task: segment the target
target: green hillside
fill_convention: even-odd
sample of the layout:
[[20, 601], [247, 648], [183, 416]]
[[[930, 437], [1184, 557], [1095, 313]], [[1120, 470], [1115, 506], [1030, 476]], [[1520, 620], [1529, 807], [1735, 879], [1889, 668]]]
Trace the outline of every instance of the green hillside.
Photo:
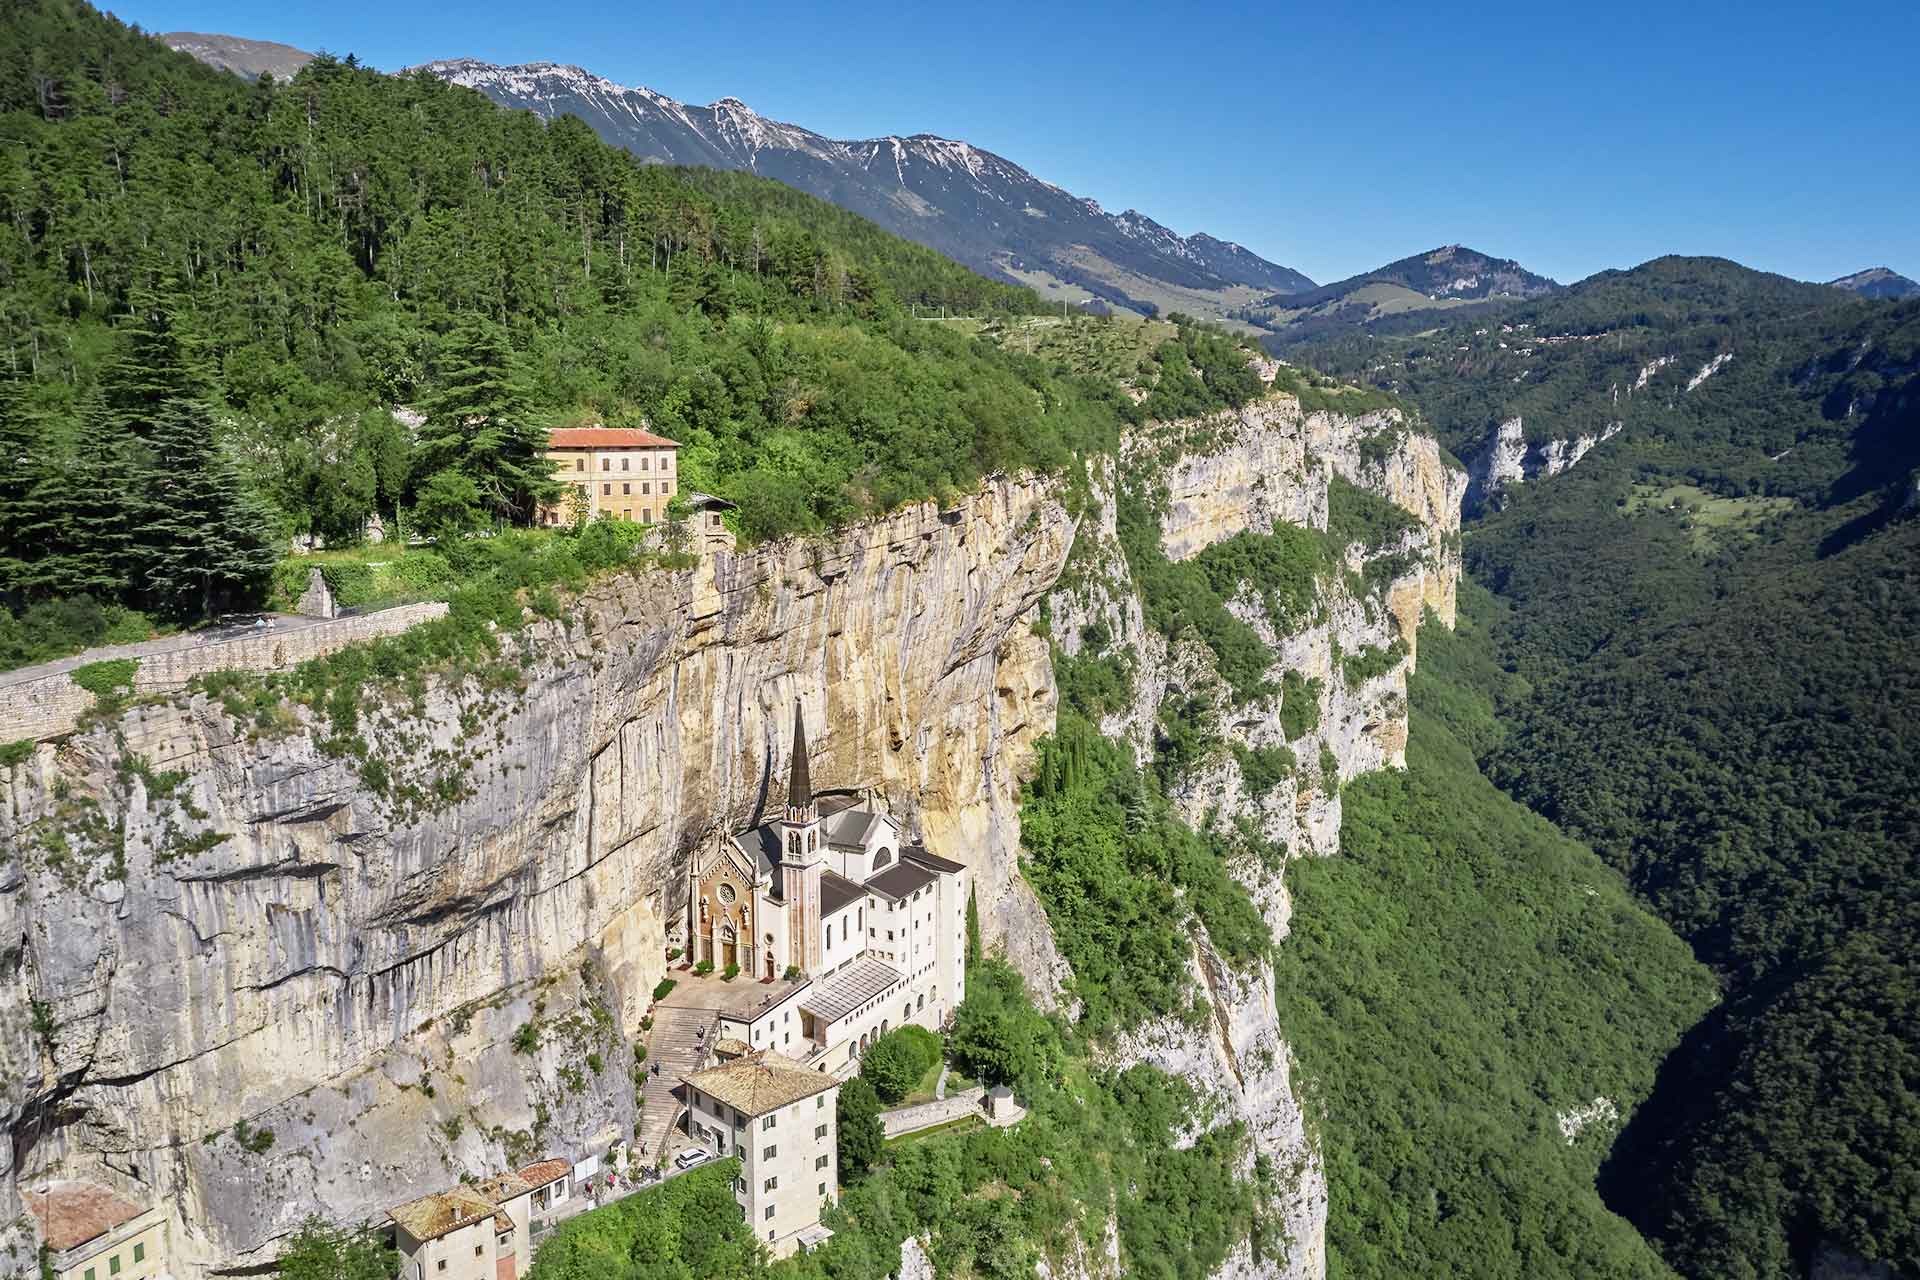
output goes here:
[[1340, 856], [1296, 861], [1287, 870], [1295, 905], [1291, 935], [1275, 952], [1280, 1013], [1320, 1126], [1329, 1179], [1329, 1277], [1663, 1276], [1669, 1271], [1631, 1226], [1608, 1210], [1594, 1188], [1596, 1173], [1625, 1116], [1651, 1091], [1658, 1062], [1717, 995], [1711, 979], [1667, 929], [1635, 902], [1618, 873], [1483, 779], [1468, 744], [1494, 731], [1491, 689], [1502, 682], [1487, 653], [1487, 632], [1469, 616], [1458, 637], [1430, 624], [1420, 635], [1420, 671], [1409, 684], [1413, 717], [1407, 771], [1373, 774], [1346, 786]]
[[1610, 1160], [1602, 1188], [1685, 1275], [1799, 1277], [1823, 1245], [1920, 1273], [1920, 1205], [1911, 1174], [1920, 1164], [1920, 1037], [1913, 992], [1920, 989], [1920, 884], [1913, 875], [1920, 768], [1920, 661], [1914, 654], [1920, 535], [1909, 498], [1920, 461], [1920, 305], [1867, 302], [1709, 259], [1663, 259], [1630, 272], [1609, 273], [1508, 314], [1505, 350], [1463, 328], [1372, 351], [1376, 382], [1415, 399], [1457, 450], [1472, 453], [1490, 423], [1523, 414], [1531, 437], [1565, 436], [1620, 420], [1621, 432], [1564, 475], [1515, 487], [1466, 534], [1467, 568], [1498, 595], [1489, 637], [1503, 673], [1496, 723], [1473, 743], [1488, 777], [1605, 857], [1724, 980], [1727, 1000], [1690, 1032]]

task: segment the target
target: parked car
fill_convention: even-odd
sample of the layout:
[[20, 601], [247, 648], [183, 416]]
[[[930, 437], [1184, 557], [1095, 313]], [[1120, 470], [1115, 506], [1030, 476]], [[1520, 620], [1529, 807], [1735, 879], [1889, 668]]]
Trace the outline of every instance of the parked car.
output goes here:
[[712, 1153], [704, 1149], [694, 1148], [683, 1152], [675, 1158], [675, 1163], [678, 1168], [684, 1170], [690, 1169], [713, 1158]]

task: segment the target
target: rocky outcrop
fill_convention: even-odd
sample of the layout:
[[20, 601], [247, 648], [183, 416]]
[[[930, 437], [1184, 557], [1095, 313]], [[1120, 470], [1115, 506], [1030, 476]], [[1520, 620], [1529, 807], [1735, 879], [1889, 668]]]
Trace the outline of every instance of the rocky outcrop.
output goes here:
[[[1406, 677], [1416, 659], [1417, 627], [1427, 609], [1451, 626], [1459, 571], [1460, 506], [1468, 478], [1443, 462], [1438, 446], [1390, 413], [1353, 418], [1304, 413], [1287, 397], [1201, 420], [1149, 426], [1124, 442], [1124, 463], [1161, 493], [1162, 551], [1183, 560], [1244, 531], [1263, 533], [1287, 523], [1325, 530], [1333, 474], [1386, 498], [1415, 517], [1415, 529], [1393, 546], [1346, 549], [1351, 577], [1324, 583], [1313, 618], [1281, 634], [1256, 598], [1229, 604], [1274, 654], [1268, 680], [1278, 689], [1287, 672], [1314, 702], [1311, 712], [1282, 717], [1282, 693], [1235, 705], [1205, 644], [1188, 636], [1173, 642], [1150, 628], [1118, 538], [1115, 493], [1121, 478], [1113, 467], [1095, 475], [1094, 514], [1082, 523], [1072, 562], [1048, 604], [1056, 644], [1078, 656], [1094, 635], [1131, 660], [1131, 700], [1102, 723], [1103, 732], [1129, 742], [1142, 763], [1150, 759], [1157, 716], [1169, 695], [1200, 699], [1224, 740], [1222, 750], [1174, 786], [1172, 798], [1190, 824], [1249, 819], [1274, 853], [1233, 867], [1283, 946], [1292, 913], [1283, 868], [1294, 857], [1333, 854], [1339, 846], [1341, 781], [1373, 769], [1403, 766], [1407, 729]], [[1260, 1192], [1262, 1221], [1279, 1228], [1285, 1254], [1256, 1256], [1251, 1240], [1239, 1245], [1215, 1280], [1261, 1277], [1314, 1280], [1325, 1275], [1326, 1187], [1318, 1152], [1309, 1137], [1275, 1003], [1270, 966], [1237, 973], [1215, 952], [1201, 930], [1189, 966], [1213, 1016], [1202, 1028], [1173, 1017], [1137, 1029], [1106, 1055], [1116, 1068], [1146, 1061], [1190, 1081], [1214, 1098], [1214, 1122], [1242, 1121], [1250, 1136], [1243, 1177], [1261, 1157], [1277, 1175]], [[1226, 743], [1253, 751], [1287, 749], [1295, 762], [1292, 776], [1261, 794], [1249, 785]], [[1368, 560], [1390, 556], [1398, 571], [1377, 588], [1354, 594]], [[1401, 655], [1371, 675], [1342, 659], [1368, 651], [1394, 653]], [[1289, 740], [1285, 723], [1310, 726]]]
[[1074, 527], [1045, 482], [1000, 480], [948, 511], [925, 503], [831, 539], [708, 558], [693, 570], [615, 578], [588, 591], [562, 621], [535, 621], [506, 643], [517, 689], [498, 676], [435, 683], [360, 721], [369, 757], [413, 762], [378, 791], [303, 710], [287, 731], [267, 735], [203, 696], [147, 707], [38, 751], [0, 776], [0, 845], [15, 853], [0, 872], [6, 982], [0, 988], [0, 1099], [9, 1123], [0, 1222], [18, 1217], [20, 1186], [55, 1168], [117, 1181], [176, 1209], [176, 1272], [260, 1263], [309, 1211], [357, 1221], [422, 1191], [550, 1151], [580, 1156], [632, 1132], [631, 1043], [657, 980], [692, 849], [752, 820], [783, 768], [793, 699], [804, 705], [819, 780], [876, 788], [935, 849], [974, 868], [982, 923], [1048, 998], [1062, 973], [1042, 911], [1018, 874], [1015, 784], [1034, 740], [1053, 726], [1054, 690], [1046, 646], [1023, 622], [1057, 579]]
[[[1534, 441], [1527, 440], [1523, 419], [1516, 417], [1501, 422], [1490, 439], [1468, 464], [1469, 481], [1465, 499], [1469, 511], [1499, 502], [1501, 494], [1510, 486], [1560, 474], [1578, 463], [1594, 448], [1617, 435], [1625, 424], [1615, 421], [1596, 433]], [[1658, 360], [1642, 371], [1641, 382], [1662, 366]]]

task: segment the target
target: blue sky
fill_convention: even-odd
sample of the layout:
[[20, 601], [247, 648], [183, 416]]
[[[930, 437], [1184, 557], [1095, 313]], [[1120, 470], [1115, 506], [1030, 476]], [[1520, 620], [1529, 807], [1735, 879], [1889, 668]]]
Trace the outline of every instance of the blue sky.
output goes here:
[[760, 112], [843, 138], [926, 131], [970, 140], [1116, 212], [1131, 205], [1183, 233], [1206, 230], [1327, 282], [1442, 243], [1460, 242], [1567, 281], [1671, 252], [1717, 254], [1796, 277], [1821, 280], [1877, 264], [1920, 278], [1920, 80], [1910, 69], [1920, 45], [1920, 4], [1894, 1], [1827, 4], [1477, 5], [1448, 12], [1433, 4], [1202, 6], [852, 3], [826, 8], [723, 3], [609, 6], [474, 0], [456, 7], [395, 0], [126, 0], [114, 12], [151, 30], [221, 31], [358, 56], [384, 69], [461, 54], [507, 63], [551, 58], [700, 104], [733, 94]]

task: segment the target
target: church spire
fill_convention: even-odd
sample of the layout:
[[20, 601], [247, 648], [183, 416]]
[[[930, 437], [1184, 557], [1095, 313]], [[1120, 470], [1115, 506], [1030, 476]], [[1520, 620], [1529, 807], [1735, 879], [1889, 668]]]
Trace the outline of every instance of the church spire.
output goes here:
[[788, 803], [789, 810], [808, 810], [813, 804], [813, 790], [811, 785], [807, 743], [800, 699], [796, 698], [794, 706], [793, 751]]

